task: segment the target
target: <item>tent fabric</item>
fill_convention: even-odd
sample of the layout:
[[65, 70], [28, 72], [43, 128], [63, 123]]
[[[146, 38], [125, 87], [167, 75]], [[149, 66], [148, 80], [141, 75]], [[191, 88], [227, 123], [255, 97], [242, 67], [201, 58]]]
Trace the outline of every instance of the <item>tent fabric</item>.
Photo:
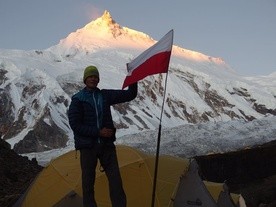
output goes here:
[[[198, 166], [195, 160], [192, 160], [190, 165], [189, 170], [186, 174], [184, 173], [180, 180], [179, 185], [174, 201], [174, 207], [189, 207], [193, 206], [212, 207], [217, 207], [217, 205], [211, 194], [209, 192], [203, 181], [201, 179], [198, 173]], [[217, 190], [214, 186], [210, 186], [214, 188], [213, 189], [211, 188], [214, 195], [217, 194]]]
[[[82, 194], [81, 181], [81, 172], [79, 158], [73, 150], [51, 161], [42, 171], [33, 182], [21, 203], [17, 203], [17, 206], [28, 207], [50, 207], [48, 206], [67, 207], [68, 203], [73, 205], [73, 201], [78, 206], [82, 206], [81, 201]], [[128, 206], [135, 207], [150, 206], [151, 202], [153, 177], [154, 171], [155, 157], [144, 153], [133, 148], [120, 145], [116, 147], [119, 165], [124, 187], [126, 193]], [[155, 202], [156, 206], [172, 206], [172, 199], [174, 196], [181, 173], [187, 169], [189, 164], [189, 160], [175, 157], [162, 155], [159, 159], [159, 165], [156, 190], [156, 198]], [[100, 172], [99, 164], [96, 169], [95, 196], [99, 207], [110, 207], [111, 203], [109, 197], [108, 182], [105, 173]]]
[[234, 207], [236, 206], [229, 192], [228, 188], [226, 184], [224, 184], [223, 187], [223, 191], [221, 191], [217, 202], [219, 207]]
[[176, 194], [174, 200], [174, 207], [190, 207], [194, 206], [209, 207], [236, 207], [235, 203], [238, 203], [239, 195], [233, 194], [230, 195], [226, 184], [220, 183], [216, 183], [207, 181], [203, 181], [199, 175], [198, 170], [198, 165], [195, 159], [191, 159], [191, 162], [189, 166], [188, 172], [184, 172], [180, 180]]
[[57, 203], [52, 207], [64, 207], [62, 206], [71, 207], [75, 207], [82, 206], [82, 197], [75, 192], [76, 191], [72, 191], [70, 192]]

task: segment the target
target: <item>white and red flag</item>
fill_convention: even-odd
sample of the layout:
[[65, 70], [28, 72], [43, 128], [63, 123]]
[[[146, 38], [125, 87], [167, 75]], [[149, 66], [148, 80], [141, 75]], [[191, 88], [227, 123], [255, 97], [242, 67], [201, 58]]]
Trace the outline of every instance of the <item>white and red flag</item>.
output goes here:
[[173, 40], [173, 30], [171, 30], [160, 40], [141, 54], [137, 57], [131, 62], [127, 64], [127, 68], [128, 74], [125, 79], [122, 88], [124, 88], [150, 75], [161, 73], [167, 73], [169, 65], [172, 48]]

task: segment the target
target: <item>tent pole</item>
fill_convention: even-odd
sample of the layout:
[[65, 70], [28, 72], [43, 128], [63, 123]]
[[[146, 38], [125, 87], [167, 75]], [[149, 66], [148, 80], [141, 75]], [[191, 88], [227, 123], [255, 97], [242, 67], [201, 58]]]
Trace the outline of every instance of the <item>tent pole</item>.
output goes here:
[[157, 145], [155, 161], [155, 165], [154, 178], [153, 183], [152, 198], [151, 207], [154, 207], [155, 203], [156, 188], [157, 180], [158, 169], [159, 159], [159, 153], [160, 149], [161, 135], [162, 122], [162, 118], [164, 107], [166, 91], [167, 86], [167, 82], [168, 72], [166, 74], [165, 82], [165, 86], [163, 100], [161, 111], [160, 117], [159, 128], [158, 132]]

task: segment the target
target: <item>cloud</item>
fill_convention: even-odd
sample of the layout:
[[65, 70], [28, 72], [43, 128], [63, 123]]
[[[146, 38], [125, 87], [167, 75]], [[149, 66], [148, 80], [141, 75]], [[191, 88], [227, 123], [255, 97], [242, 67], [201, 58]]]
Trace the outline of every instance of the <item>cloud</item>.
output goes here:
[[97, 18], [101, 16], [102, 16], [103, 11], [95, 5], [91, 3], [85, 2], [83, 2], [80, 6], [81, 11], [84, 11], [84, 14], [88, 20], [89, 21], [95, 20]]

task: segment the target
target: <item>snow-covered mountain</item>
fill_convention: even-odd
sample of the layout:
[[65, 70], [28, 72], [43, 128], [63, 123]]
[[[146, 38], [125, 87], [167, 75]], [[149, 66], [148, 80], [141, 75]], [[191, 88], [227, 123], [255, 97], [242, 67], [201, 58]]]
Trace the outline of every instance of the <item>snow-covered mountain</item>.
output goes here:
[[[109, 13], [105, 12], [103, 16], [70, 34], [56, 45], [44, 50], [33, 50], [29, 51], [0, 49], [0, 130], [3, 139], [7, 140], [17, 152], [22, 153], [39, 152], [66, 147], [72, 148], [72, 132], [68, 124], [67, 111], [72, 95], [83, 87], [82, 78], [84, 68], [88, 65], [96, 65], [100, 71], [100, 88], [121, 88], [126, 74], [126, 64], [156, 42], [146, 34], [121, 26], [113, 20]], [[276, 107], [276, 72], [268, 76], [256, 77], [243, 77], [238, 74], [220, 58], [216, 58], [196, 52], [173, 46], [168, 77], [166, 99], [162, 121], [162, 126], [166, 128], [186, 127], [196, 123], [198, 127], [205, 123], [228, 122], [232, 120], [246, 123], [250, 121], [265, 119], [275, 123]], [[118, 143], [121, 136], [158, 129], [160, 113], [164, 94], [165, 74], [160, 74], [148, 77], [139, 83], [138, 96], [133, 102], [113, 106], [114, 123], [118, 129]], [[275, 133], [275, 128], [270, 129]]]

